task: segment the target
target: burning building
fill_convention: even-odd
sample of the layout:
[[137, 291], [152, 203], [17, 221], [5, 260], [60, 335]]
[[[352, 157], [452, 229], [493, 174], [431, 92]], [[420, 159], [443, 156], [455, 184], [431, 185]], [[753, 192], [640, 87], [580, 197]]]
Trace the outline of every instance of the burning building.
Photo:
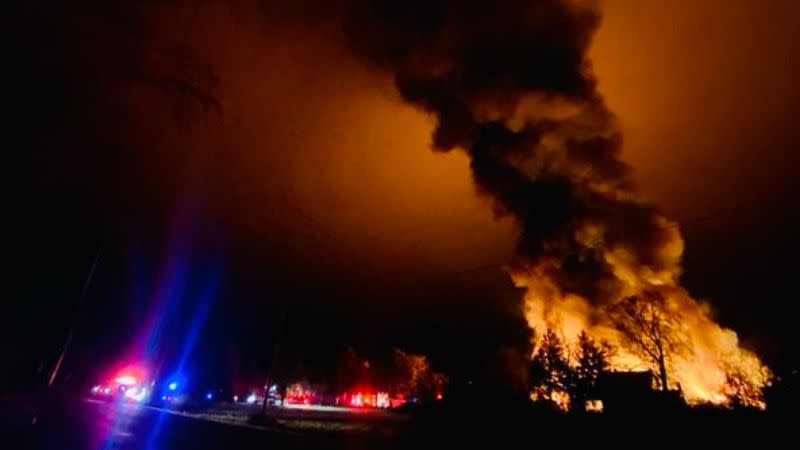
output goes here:
[[602, 375], [598, 381], [593, 400], [587, 401], [586, 409], [590, 411], [599, 406], [601, 411], [609, 413], [640, 413], [646, 411], [663, 411], [665, 407], [679, 407], [684, 404], [681, 399], [679, 391], [658, 392], [652, 390], [653, 376], [649, 371], [634, 371], [632, 372], [609, 372]]

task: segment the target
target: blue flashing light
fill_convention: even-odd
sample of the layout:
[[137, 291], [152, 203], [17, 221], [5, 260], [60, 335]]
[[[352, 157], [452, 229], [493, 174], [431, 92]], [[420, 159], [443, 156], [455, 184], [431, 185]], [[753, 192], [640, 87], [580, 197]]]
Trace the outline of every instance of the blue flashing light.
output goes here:
[[212, 400], [213, 399], [213, 395], [210, 391], [209, 393], [207, 393], [205, 398], [208, 400]]
[[177, 389], [178, 383], [174, 381], [172, 382], [170, 382], [168, 386], [169, 390], [174, 391]]

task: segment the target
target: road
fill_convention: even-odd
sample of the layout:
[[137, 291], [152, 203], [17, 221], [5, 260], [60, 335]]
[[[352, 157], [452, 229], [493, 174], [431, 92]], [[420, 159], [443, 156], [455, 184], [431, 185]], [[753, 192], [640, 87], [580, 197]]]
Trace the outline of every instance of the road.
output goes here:
[[[747, 439], [757, 438], [763, 448], [776, 448], [789, 437], [796, 439], [794, 427], [785, 427], [793, 416], [773, 416], [754, 412], [731, 414], [721, 411], [694, 410], [668, 416], [641, 414], [633, 416], [577, 416], [516, 412], [507, 415], [497, 409], [482, 411], [449, 409], [446, 417], [417, 422], [400, 432], [390, 434], [366, 433], [288, 431], [280, 428], [264, 429], [221, 423], [145, 407], [120, 406], [94, 401], [66, 399], [33, 402], [24, 399], [15, 403], [4, 402], [0, 411], [0, 448], [42, 450], [126, 450], [131, 449], [154, 450], [221, 450], [274, 449], [391, 450], [433, 448], [516, 448], [522, 442], [533, 442], [542, 447], [561, 448], [565, 443], [602, 448], [642, 448], [639, 433], [651, 440], [655, 435], [662, 444], [679, 448], [689, 443], [716, 448], [737, 447]], [[662, 424], [667, 432], [657, 430], [654, 424]]]
[[5, 442], [14, 442], [15, 445], [3, 448], [81, 450], [140, 449], [144, 450], [217, 449], [298, 449], [337, 448], [358, 450], [364, 448], [373, 448], [386, 442], [376, 442], [377, 437], [289, 432], [275, 429], [267, 430], [241, 425], [230, 425], [181, 415], [146, 407], [123, 405], [75, 399], [48, 401], [45, 406], [29, 407], [14, 406], [14, 417], [3, 417], [2, 434]]

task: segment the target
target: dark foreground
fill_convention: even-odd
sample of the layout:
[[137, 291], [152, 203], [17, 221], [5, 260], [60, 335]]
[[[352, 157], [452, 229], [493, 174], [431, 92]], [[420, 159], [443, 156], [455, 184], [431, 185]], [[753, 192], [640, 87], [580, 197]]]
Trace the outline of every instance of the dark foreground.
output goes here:
[[194, 418], [146, 407], [123, 405], [77, 399], [59, 399], [32, 405], [25, 403], [13, 405], [5, 405], [4, 410], [0, 447], [10, 449], [58, 449], [71, 450], [140, 449], [144, 450], [217, 449], [259, 449], [372, 448], [376, 441], [385, 437], [363, 435], [299, 433], [278, 428], [273, 429], [243, 425], [232, 425]]
[[793, 448], [799, 443], [792, 415], [742, 414], [696, 411], [667, 414], [642, 413], [628, 416], [595, 416], [571, 417], [532, 411], [517, 411], [513, 413], [498, 407], [445, 409], [418, 415], [415, 419], [379, 433], [299, 432], [278, 427], [258, 428], [242, 425], [225, 424], [173, 414], [148, 408], [119, 406], [70, 398], [34, 402], [23, 401], [5, 402], [1, 410], [0, 448], [21, 449], [103, 450], [110, 449], [178, 450], [232, 449], [409, 449], [413, 450], [463, 448], [499, 449], [512, 448], [569, 448], [578, 447], [647, 448], [665, 445], [690, 448], [708, 445], [718, 448], [755, 445], [759, 448]]

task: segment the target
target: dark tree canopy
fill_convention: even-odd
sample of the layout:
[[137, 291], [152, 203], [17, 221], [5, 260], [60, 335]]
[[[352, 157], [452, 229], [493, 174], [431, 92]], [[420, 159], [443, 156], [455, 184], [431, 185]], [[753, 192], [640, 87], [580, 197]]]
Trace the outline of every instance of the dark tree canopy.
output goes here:
[[586, 400], [590, 398], [595, 388], [598, 379], [609, 367], [608, 358], [613, 350], [608, 343], [594, 341], [585, 333], [580, 334], [577, 344], [571, 350], [553, 330], [548, 330], [543, 336], [531, 362], [529, 378], [534, 399], [546, 400], [563, 410], [583, 411]]

